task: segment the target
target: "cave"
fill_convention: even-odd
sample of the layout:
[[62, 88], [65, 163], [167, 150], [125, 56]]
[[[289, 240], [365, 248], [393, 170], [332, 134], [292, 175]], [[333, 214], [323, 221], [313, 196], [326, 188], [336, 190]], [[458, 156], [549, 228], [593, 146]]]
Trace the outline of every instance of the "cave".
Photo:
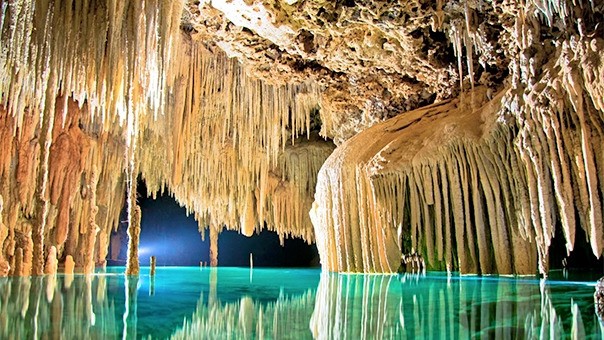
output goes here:
[[[462, 337], [604, 337], [604, 281], [595, 281], [604, 275], [604, 147], [604, 2], [599, 0], [455, 1], [161, 0], [0, 0], [0, 303], [1, 337], [109, 337], [238, 338], [289, 337], [337, 338]], [[169, 316], [169, 329], [159, 329], [152, 315], [164, 306], [179, 306], [189, 306]], [[76, 325], [74, 314], [87, 321]]]

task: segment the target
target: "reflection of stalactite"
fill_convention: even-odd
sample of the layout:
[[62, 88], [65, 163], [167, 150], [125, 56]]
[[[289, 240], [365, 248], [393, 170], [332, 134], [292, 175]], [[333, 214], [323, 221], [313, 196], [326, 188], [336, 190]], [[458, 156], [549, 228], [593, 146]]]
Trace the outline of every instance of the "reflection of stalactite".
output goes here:
[[[400, 324], [392, 324], [395, 308], [398, 302], [390, 299], [388, 294], [392, 280], [396, 281], [396, 276], [378, 276], [374, 278], [352, 275], [341, 276], [324, 273], [321, 278], [310, 326], [314, 339], [337, 339], [348, 338], [365, 339], [374, 337], [381, 338], [395, 338], [397, 333], [401, 335], [403, 328]], [[383, 326], [388, 323], [391, 327], [386, 328]]]
[[[557, 316], [561, 311], [556, 311], [551, 301], [549, 289], [532, 282], [509, 280], [438, 278], [407, 276], [399, 283], [400, 276], [338, 275], [323, 273], [321, 279], [310, 325], [315, 339], [353, 338], [357, 339], [384, 338], [410, 339], [443, 337], [448, 338], [558, 338], [571, 332], [604, 335], [597, 320], [586, 311], [580, 312], [569, 296], [564, 296], [566, 306], [571, 306], [574, 319], [570, 320]], [[583, 319], [589, 320], [589, 327], [585, 329]]]
[[[446, 276], [392, 275], [340, 275], [323, 273], [317, 290], [295, 283], [297, 294], [281, 293], [269, 302], [263, 286], [259, 286], [260, 300], [252, 293], [239, 296], [228, 284], [230, 275], [225, 275], [225, 281], [220, 281], [215, 268], [208, 275], [209, 295], [201, 294], [196, 309], [181, 322], [170, 321], [177, 329], [160, 329], [175, 339], [208, 338], [308, 338], [312, 336], [318, 339], [352, 338], [357, 339], [382, 338], [410, 339], [425, 338], [537, 338], [568, 334], [585, 334], [604, 335], [604, 329], [591, 308], [591, 286], [571, 284], [562, 291], [546, 281], [522, 280]], [[155, 328], [140, 327], [142, 323], [160, 327], [152, 313], [139, 313], [141, 303], [157, 303], [152, 299], [137, 300], [139, 277], [99, 273], [99, 275], [49, 276], [0, 279], [0, 338], [32, 338], [34, 333], [40, 338], [68, 337], [77, 339], [156, 337]], [[168, 298], [162, 308], [176, 304], [180, 307], [182, 301]], [[275, 288], [268, 277], [264, 276], [259, 282]], [[157, 274], [157, 284], [163, 285], [164, 276]], [[196, 288], [203, 292], [208, 290], [202, 285]], [[285, 291], [292, 287], [286, 284]], [[223, 296], [229, 301], [220, 301]]]
[[202, 296], [198, 302], [197, 309], [190, 319], [185, 319], [182, 329], [177, 330], [172, 334], [171, 339], [186, 339], [231, 338], [235, 339], [254, 338], [271, 338], [275, 339], [292, 338], [305, 338], [311, 335], [306, 326], [311, 315], [314, 298], [313, 293], [309, 291], [299, 296], [287, 297], [280, 297], [276, 302], [261, 303], [248, 296], [244, 296], [237, 303], [211, 304], [206, 304]]
[[0, 338], [60, 338], [64, 337], [81, 339], [100, 338], [117, 338], [119, 329], [119, 319], [115, 309], [115, 300], [104, 298], [107, 288], [104, 284], [106, 278], [101, 276], [71, 276], [71, 282], [66, 281], [67, 277], [59, 275], [45, 275], [47, 276], [18, 278], [0, 281], [0, 299], [2, 303], [0, 307]]

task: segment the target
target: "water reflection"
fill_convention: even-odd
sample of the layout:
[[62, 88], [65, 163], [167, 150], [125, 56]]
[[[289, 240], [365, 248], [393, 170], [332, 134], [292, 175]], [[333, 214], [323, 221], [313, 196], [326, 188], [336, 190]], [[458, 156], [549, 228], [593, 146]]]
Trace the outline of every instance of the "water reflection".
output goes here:
[[602, 328], [595, 315], [592, 295], [594, 289], [585, 285], [548, 284], [533, 280], [525, 280], [436, 276], [420, 277], [345, 275], [322, 274], [311, 323], [314, 337], [320, 339], [348, 338], [369, 339], [374, 337], [391, 339], [446, 338], [559, 338], [574, 334], [573, 338], [602, 338]]
[[7, 339], [29, 339], [48, 338], [52, 339], [67, 338], [95, 338], [118, 337], [118, 328], [114, 304], [107, 297], [107, 292], [105, 288], [106, 276], [65, 276], [49, 275], [40, 277], [28, 277], [0, 279], [0, 338]]
[[251, 278], [248, 270], [232, 268], [214, 270], [158, 268], [157, 276], [126, 277], [115, 272], [101, 273], [93, 276], [73, 275], [57, 275], [28, 278], [0, 278], [0, 338], [139, 338], [143, 337], [184, 339], [195, 338], [315, 338], [319, 339], [426, 338], [556, 338], [568, 336], [575, 338], [602, 338], [602, 326], [595, 315], [592, 285], [507, 279], [447, 277], [443, 275], [413, 276], [338, 275], [309, 270], [255, 270]]

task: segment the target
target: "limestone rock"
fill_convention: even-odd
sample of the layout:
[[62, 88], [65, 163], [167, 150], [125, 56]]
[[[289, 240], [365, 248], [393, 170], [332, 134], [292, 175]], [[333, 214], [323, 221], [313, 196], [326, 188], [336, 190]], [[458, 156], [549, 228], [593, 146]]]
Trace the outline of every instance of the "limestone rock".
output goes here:
[[[596, 258], [604, 252], [602, 144], [604, 97], [602, 2], [548, 1], [349, 1], [213, 0], [77, 1], [1, 1], [0, 40], [0, 194], [3, 200], [0, 224], [0, 276], [42, 274], [51, 248], [62, 263], [71, 253], [76, 267], [87, 273], [107, 258], [109, 233], [118, 226], [119, 213], [127, 199], [134, 212], [133, 182], [142, 177], [153, 196], [166, 190], [199, 221], [200, 231], [232, 229], [251, 235], [265, 228], [285, 237], [299, 237], [318, 244], [325, 269], [349, 271], [396, 271], [402, 253], [419, 252], [428, 267], [478, 273], [546, 273], [555, 228], [561, 227], [567, 253], [586, 242]], [[588, 239], [575, 242], [580, 227]], [[313, 223], [308, 215], [314, 201]]]

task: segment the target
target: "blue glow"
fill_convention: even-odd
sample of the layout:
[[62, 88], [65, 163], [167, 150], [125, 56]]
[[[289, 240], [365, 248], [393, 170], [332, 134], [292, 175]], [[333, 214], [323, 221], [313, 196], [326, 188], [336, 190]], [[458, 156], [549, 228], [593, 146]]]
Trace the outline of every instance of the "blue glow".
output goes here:
[[209, 261], [209, 239], [202, 241], [198, 228], [198, 224], [192, 216], [187, 216], [185, 209], [181, 207], [170, 196], [160, 196], [156, 200], [148, 199], [141, 200], [140, 204], [142, 212], [141, 229], [139, 251], [139, 261], [141, 265], [149, 265], [151, 256], [156, 256], [157, 266], [199, 266], [200, 261]]

